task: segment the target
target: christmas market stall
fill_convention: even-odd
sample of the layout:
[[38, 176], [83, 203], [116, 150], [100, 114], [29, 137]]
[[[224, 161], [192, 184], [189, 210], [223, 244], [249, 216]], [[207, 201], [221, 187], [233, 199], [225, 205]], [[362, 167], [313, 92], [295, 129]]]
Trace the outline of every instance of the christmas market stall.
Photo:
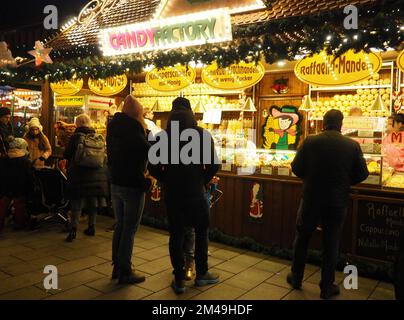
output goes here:
[[[1, 85], [34, 81], [42, 83], [42, 118], [46, 121], [55, 145], [63, 148], [71, 131], [75, 116], [84, 111], [90, 114], [99, 131], [104, 133], [109, 116], [118, 110], [121, 102], [127, 94], [132, 94], [151, 112], [157, 125], [164, 130], [173, 99], [181, 95], [189, 99], [199, 125], [212, 132], [222, 164], [215, 186], [223, 193], [217, 202], [217, 190], [211, 190], [214, 202], [211, 212], [212, 239], [288, 257], [293, 244], [296, 215], [302, 190], [302, 182], [293, 175], [290, 166], [298, 147], [306, 136], [321, 132], [323, 114], [330, 109], [340, 109], [345, 115], [343, 133], [359, 142], [367, 160], [370, 176], [364, 183], [352, 188], [350, 207], [341, 248], [347, 260], [390, 262], [397, 250], [399, 231], [404, 225], [404, 171], [402, 163], [393, 160], [386, 150], [396, 149], [402, 160], [403, 133], [388, 132], [388, 117], [403, 111], [404, 83], [403, 70], [403, 11], [398, 0], [346, 0], [334, 1], [318, 0], [268, 1], [252, 0], [231, 1], [225, 0], [137, 0], [106, 0], [90, 2], [77, 17], [66, 24], [57, 35], [35, 45], [35, 62], [0, 68]], [[166, 216], [161, 188], [157, 182], [147, 200], [144, 221], [162, 226]], [[315, 248], [319, 249], [320, 227], [314, 239]], [[53, 63], [46, 58], [52, 56]]]

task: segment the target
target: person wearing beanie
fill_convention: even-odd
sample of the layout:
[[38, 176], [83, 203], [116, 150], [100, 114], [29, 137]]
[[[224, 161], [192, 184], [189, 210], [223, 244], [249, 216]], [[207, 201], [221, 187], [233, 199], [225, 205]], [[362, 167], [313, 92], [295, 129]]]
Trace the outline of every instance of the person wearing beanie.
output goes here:
[[7, 152], [9, 147], [8, 145], [8, 141], [12, 135], [11, 124], [10, 125], [11, 115], [11, 110], [5, 107], [0, 107], [0, 158], [8, 157], [7, 156]]
[[116, 220], [116, 225], [114, 229], [112, 248], [112, 260], [113, 264], [112, 279], [118, 279], [119, 284], [133, 284], [145, 281], [145, 276], [132, 269], [132, 257], [135, 235], [142, 217], [145, 200], [145, 193], [151, 188], [151, 179], [147, 174], [148, 153], [150, 146], [146, 136], [147, 126], [145, 122], [143, 106], [133, 96], [129, 95], [125, 98], [122, 108], [122, 112], [115, 113], [107, 128], [107, 148], [108, 164], [111, 181], [111, 193], [112, 203]]
[[25, 140], [21, 138], [13, 138], [9, 144], [8, 157], [1, 159], [0, 174], [0, 232], [4, 227], [6, 215], [11, 202], [13, 202], [15, 221], [14, 229], [21, 229], [25, 227], [27, 223], [26, 198], [29, 196], [33, 189], [33, 179], [31, 166], [27, 156], [28, 156], [27, 144]]
[[301, 288], [303, 278], [308, 247], [310, 239], [318, 224], [322, 225], [323, 239], [323, 256], [320, 287], [321, 291], [320, 298], [327, 299], [339, 294], [339, 288], [335, 283], [335, 271], [338, 258], [339, 244], [349, 201], [350, 187], [365, 180], [368, 176], [369, 172], [359, 144], [355, 141], [340, 134], [344, 116], [339, 110], [332, 109], [324, 115], [323, 132], [317, 135], [307, 137], [301, 145], [291, 166], [294, 174], [303, 180], [303, 194], [298, 213], [292, 265], [291, 271], [287, 276], [288, 283], [295, 289]]
[[[166, 149], [168, 153], [168, 163], [149, 165], [150, 173], [163, 183], [164, 196], [167, 212], [170, 236], [169, 243], [169, 249], [171, 261], [174, 271], [174, 277], [171, 286], [175, 293], [180, 294], [185, 292], [185, 280], [192, 276], [193, 248], [195, 242], [195, 265], [196, 269], [195, 286], [204, 286], [220, 282], [218, 274], [209, 272], [208, 263], [208, 239], [209, 217], [209, 207], [206, 197], [206, 187], [218, 170], [219, 166], [213, 140], [209, 132], [197, 126], [197, 122], [191, 108], [189, 100], [184, 98], [176, 98], [173, 102], [166, 129], [168, 138]], [[183, 163], [181, 159], [170, 158], [173, 139], [180, 138], [173, 135], [177, 132], [180, 136], [185, 130], [192, 131], [198, 135], [200, 146], [200, 159], [206, 159], [197, 163]], [[180, 141], [179, 150], [183, 148], [188, 142]], [[206, 139], [210, 139], [209, 149], [204, 144]]]
[[45, 160], [51, 156], [52, 151], [51, 146], [47, 137], [43, 132], [43, 128], [38, 118], [34, 117], [27, 124], [27, 128], [28, 130], [24, 137], [28, 144], [29, 156], [30, 161], [33, 163], [34, 168], [43, 168], [45, 164]]

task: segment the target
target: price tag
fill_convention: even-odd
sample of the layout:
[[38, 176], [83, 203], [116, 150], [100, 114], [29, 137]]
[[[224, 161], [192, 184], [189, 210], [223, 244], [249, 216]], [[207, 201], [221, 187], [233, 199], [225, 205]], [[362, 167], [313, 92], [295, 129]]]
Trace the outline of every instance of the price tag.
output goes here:
[[363, 143], [365, 144], [360, 144], [361, 149], [363, 153], [373, 153], [374, 151], [374, 144], [370, 143]]
[[380, 183], [380, 176], [374, 175], [369, 175], [368, 178], [362, 183], [366, 184], [379, 185]]
[[222, 164], [221, 169], [223, 171], [232, 171], [232, 166], [233, 165], [229, 164], [225, 163], [227, 164]]
[[358, 131], [358, 137], [367, 138], [373, 138], [374, 136], [374, 131], [366, 130], [362, 130]]
[[273, 173], [273, 168], [271, 167], [262, 167], [261, 170], [261, 174], [268, 175], [272, 175]]
[[251, 167], [242, 167], [238, 168], [238, 173], [244, 175], [251, 175], [255, 173], [255, 167], [253, 166]]
[[290, 175], [290, 171], [289, 168], [278, 168], [278, 175], [283, 176], [288, 176]]

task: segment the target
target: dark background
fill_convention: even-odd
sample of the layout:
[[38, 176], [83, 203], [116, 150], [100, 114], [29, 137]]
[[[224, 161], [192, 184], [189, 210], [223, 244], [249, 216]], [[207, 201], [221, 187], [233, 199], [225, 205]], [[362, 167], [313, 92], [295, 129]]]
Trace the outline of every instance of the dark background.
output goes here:
[[59, 18], [59, 28], [71, 18], [77, 15], [80, 11], [90, 0], [1, 0], [0, 15], [0, 32], [3, 30], [20, 28], [32, 25], [37, 25], [42, 23], [45, 16], [42, 11], [46, 5], [54, 5], [58, 8]]

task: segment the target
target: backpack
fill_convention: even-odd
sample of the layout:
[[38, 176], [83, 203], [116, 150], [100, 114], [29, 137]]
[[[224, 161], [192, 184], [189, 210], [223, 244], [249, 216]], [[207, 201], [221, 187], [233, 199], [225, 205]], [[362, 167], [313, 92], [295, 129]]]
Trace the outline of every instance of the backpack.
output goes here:
[[74, 162], [79, 166], [90, 168], [100, 168], [104, 166], [105, 158], [105, 142], [103, 136], [98, 134], [86, 134], [80, 133], [79, 140], [74, 159]]

